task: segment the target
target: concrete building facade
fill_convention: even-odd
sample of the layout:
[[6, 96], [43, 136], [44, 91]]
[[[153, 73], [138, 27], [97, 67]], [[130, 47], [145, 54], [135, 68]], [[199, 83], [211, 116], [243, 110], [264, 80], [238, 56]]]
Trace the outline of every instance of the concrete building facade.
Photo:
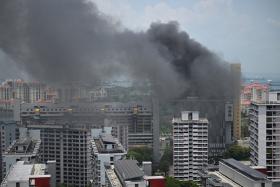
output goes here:
[[174, 177], [180, 180], [192, 180], [197, 181], [199, 180], [198, 171], [204, 166], [208, 164], [208, 119], [199, 118], [199, 112], [182, 111], [180, 118], [173, 118], [172, 122], [173, 124], [173, 159], [174, 173]]
[[90, 151], [91, 149], [91, 166], [93, 185], [96, 186], [105, 186], [105, 165], [108, 164], [110, 165], [114, 163], [114, 161], [120, 160], [125, 158], [127, 152], [126, 151], [116, 138], [113, 138], [112, 135], [106, 134], [99, 134], [101, 135], [97, 138], [91, 140]]
[[269, 97], [268, 101], [259, 103], [255, 102], [252, 103], [249, 114], [250, 122], [249, 133], [250, 131], [250, 143], [251, 157], [250, 155], [251, 164], [257, 166], [263, 166], [267, 168], [267, 174], [269, 179], [276, 181], [280, 181], [280, 91], [269, 92]]

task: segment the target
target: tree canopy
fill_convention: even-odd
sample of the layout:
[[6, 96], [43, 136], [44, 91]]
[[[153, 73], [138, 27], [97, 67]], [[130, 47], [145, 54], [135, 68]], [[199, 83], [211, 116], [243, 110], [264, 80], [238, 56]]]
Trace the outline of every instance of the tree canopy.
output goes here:
[[242, 161], [249, 160], [250, 154], [250, 150], [249, 148], [240, 146], [235, 144], [236, 145], [232, 145], [224, 154], [224, 158], [233, 158], [237, 160]]

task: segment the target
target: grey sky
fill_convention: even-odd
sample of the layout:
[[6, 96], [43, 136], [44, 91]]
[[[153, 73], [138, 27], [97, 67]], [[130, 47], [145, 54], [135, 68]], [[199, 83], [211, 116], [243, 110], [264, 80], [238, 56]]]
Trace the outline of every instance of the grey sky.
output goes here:
[[199, 1], [195, 0], [141, 0], [143, 1], [129, 0], [91, 0], [97, 3], [99, 9], [107, 14], [112, 15], [113, 19], [121, 21], [123, 25], [135, 30], [145, 30], [151, 22], [156, 21], [166, 22], [170, 20], [177, 20], [181, 25], [181, 29], [187, 31], [192, 37], [223, 57], [229, 61], [242, 63], [242, 72], [253, 74], [264, 75], [270, 74], [277, 75], [280, 69], [280, 1], [276, 0], [263, 1], [263, 0], [204, 0]]

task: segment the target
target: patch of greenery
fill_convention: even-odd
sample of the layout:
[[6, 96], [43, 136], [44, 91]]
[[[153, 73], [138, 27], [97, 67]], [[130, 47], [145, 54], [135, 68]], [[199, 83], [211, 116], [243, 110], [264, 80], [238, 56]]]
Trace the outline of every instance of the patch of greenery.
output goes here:
[[136, 147], [130, 148], [127, 154], [127, 157], [133, 159], [137, 160], [140, 164], [141, 163], [144, 161], [152, 161], [152, 148], [144, 146], [142, 147]]
[[159, 170], [163, 172], [168, 173], [169, 169], [169, 168], [173, 163], [173, 152], [172, 147], [168, 146], [169, 147], [166, 147], [163, 155], [160, 161], [159, 166]]
[[196, 182], [192, 181], [180, 181], [172, 177], [166, 177], [166, 187], [198, 187], [198, 184]]
[[250, 150], [249, 148], [240, 146], [235, 144], [230, 147], [229, 148], [224, 154], [224, 158], [233, 158], [239, 161], [245, 161], [249, 160], [250, 154]]

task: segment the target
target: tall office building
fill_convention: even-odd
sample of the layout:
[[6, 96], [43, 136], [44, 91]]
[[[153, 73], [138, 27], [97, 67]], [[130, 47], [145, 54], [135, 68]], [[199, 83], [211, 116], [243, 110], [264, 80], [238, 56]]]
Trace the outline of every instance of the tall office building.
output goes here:
[[233, 137], [236, 141], [237, 140], [241, 139], [241, 64], [239, 63], [234, 63], [236, 64], [231, 64], [231, 69], [233, 80], [233, 95], [234, 93], [233, 100]]
[[203, 118], [199, 118], [199, 113], [195, 112], [183, 111], [180, 118], [173, 118], [172, 122], [173, 124], [173, 157], [174, 173], [174, 177], [180, 180], [191, 180], [198, 181], [199, 179], [198, 171], [204, 166], [208, 164], [208, 120]]
[[252, 165], [263, 166], [267, 168], [267, 174], [269, 179], [276, 181], [280, 181], [280, 91], [273, 91], [269, 93], [269, 97], [268, 101], [264, 102], [253, 102], [249, 111], [250, 125], [249, 131], [250, 133], [250, 144], [251, 154], [250, 159]]

